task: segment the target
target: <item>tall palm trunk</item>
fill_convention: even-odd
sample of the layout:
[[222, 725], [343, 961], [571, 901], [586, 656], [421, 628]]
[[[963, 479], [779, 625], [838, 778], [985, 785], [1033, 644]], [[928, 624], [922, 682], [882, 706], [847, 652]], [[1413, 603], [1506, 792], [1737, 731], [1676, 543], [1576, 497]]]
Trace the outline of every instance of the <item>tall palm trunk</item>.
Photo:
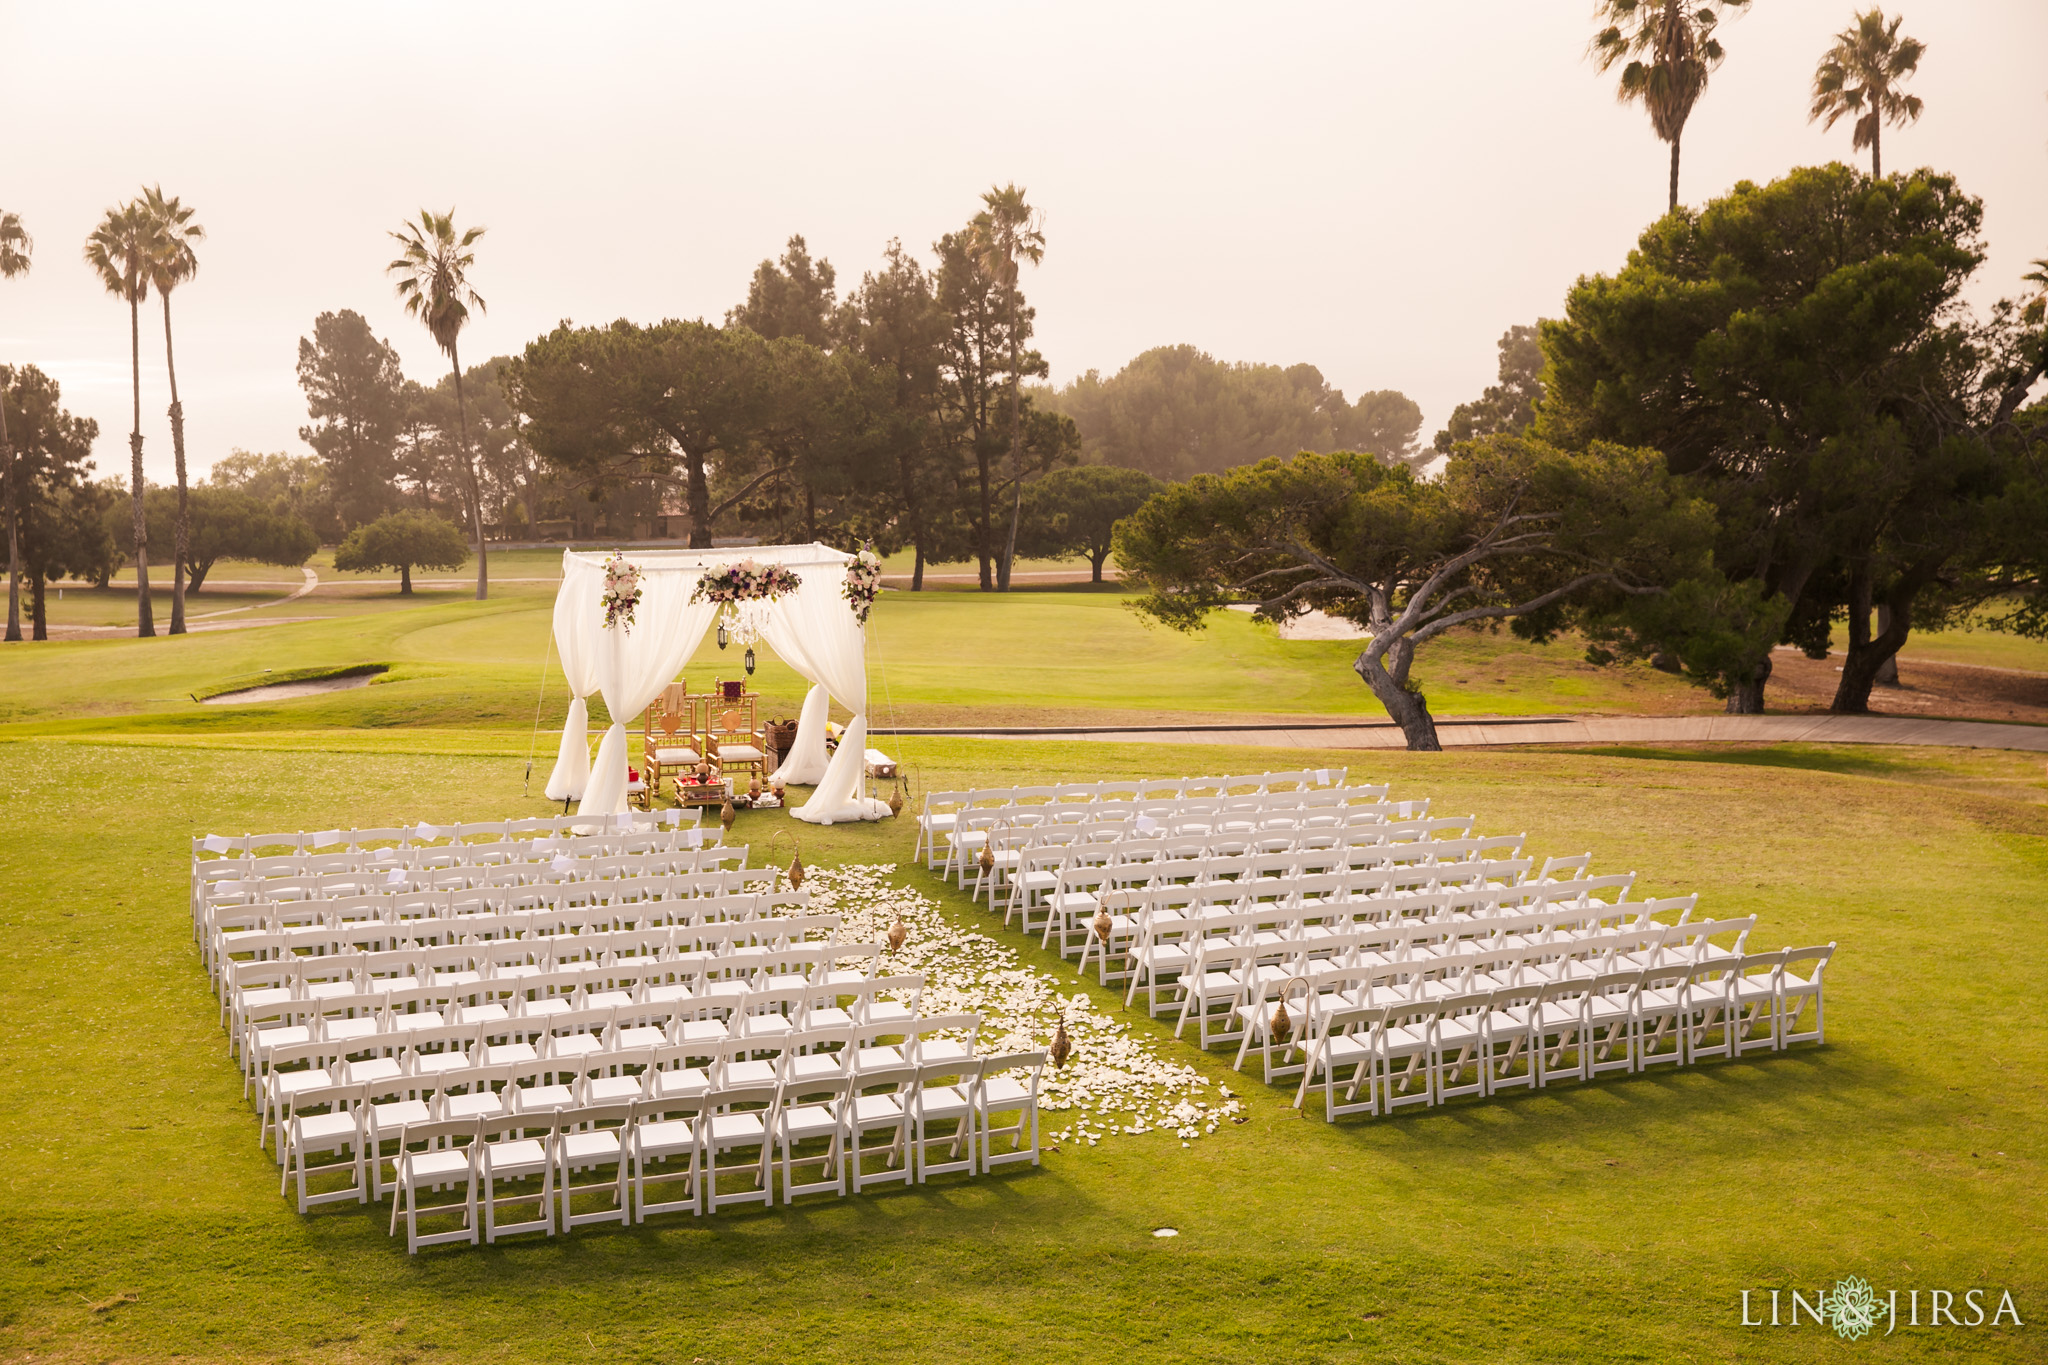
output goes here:
[[155, 637], [148, 570], [147, 537], [144, 502], [143, 436], [140, 430], [139, 329], [139, 300], [131, 296], [131, 363], [133, 406], [131, 438], [131, 484], [134, 554], [137, 578], [138, 639]]
[[1671, 142], [1669, 178], [1669, 195], [1667, 212], [1674, 212], [1678, 206], [1678, 192], [1680, 161], [1680, 138], [1674, 137]]
[[1005, 549], [999, 565], [999, 591], [1009, 592], [1021, 506], [1021, 492], [1023, 477], [1021, 458], [1020, 376], [1017, 325], [1016, 285], [1013, 280], [1009, 312], [1011, 393], [1010, 411], [1011, 442], [1010, 461], [1013, 484], [1013, 503]]
[[488, 600], [487, 553], [481, 511], [480, 487], [474, 456], [467, 433], [466, 414], [461, 370], [456, 345], [452, 341], [449, 347], [458, 406], [458, 416], [463, 466], [469, 491], [474, 535], [478, 558], [476, 601]]
[[4, 480], [4, 514], [7, 519], [8, 547], [8, 615], [4, 639], [9, 642], [20, 642], [22, 638], [20, 626], [20, 564], [19, 557], [17, 480], [14, 455], [6, 423], [4, 390], [0, 390], [0, 467], [0, 480]]
[[187, 633], [185, 618], [186, 577], [188, 570], [188, 486], [184, 439], [182, 407], [176, 384], [170, 308], [170, 294], [167, 289], [161, 292], [164, 316], [167, 372], [171, 399], [168, 411], [172, 430], [177, 487], [177, 508], [174, 535], [174, 550], [172, 616], [169, 633], [173, 635]]
[[1873, 164], [1872, 178], [1877, 179], [1882, 179], [1881, 162], [1881, 118], [1873, 118], [1872, 146]]

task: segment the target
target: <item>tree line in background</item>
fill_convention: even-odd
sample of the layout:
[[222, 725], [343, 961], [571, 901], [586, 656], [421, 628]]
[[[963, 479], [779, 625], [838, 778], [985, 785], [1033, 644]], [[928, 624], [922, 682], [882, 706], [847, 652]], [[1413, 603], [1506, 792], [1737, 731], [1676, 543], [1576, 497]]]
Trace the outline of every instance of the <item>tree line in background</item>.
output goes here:
[[1648, 104], [1657, 134], [1672, 144], [1670, 212], [1647, 229], [1620, 271], [1581, 279], [1566, 295], [1562, 317], [1510, 329], [1500, 340], [1499, 383], [1455, 411], [1432, 445], [1446, 460], [1437, 477], [1352, 455], [1275, 458], [1170, 488], [1118, 527], [1115, 552], [1148, 615], [1187, 630], [1234, 601], [1275, 622], [1318, 608], [1359, 622], [1370, 636], [1354, 667], [1418, 750], [1440, 747], [1425, 693], [1411, 670], [1417, 646], [1452, 628], [1509, 628], [1532, 641], [1579, 629], [1595, 662], [1649, 658], [1726, 698], [1729, 713], [1761, 713], [1776, 647], [1825, 658], [1838, 624], [1848, 645], [1832, 710], [1862, 714], [1913, 630], [1968, 624], [2048, 636], [2048, 401], [2026, 401], [2048, 370], [2048, 260], [2033, 261], [2025, 293], [1976, 316], [1959, 299], [1984, 259], [1981, 203], [1939, 172], [1882, 175], [1881, 130], [1917, 119], [1922, 103], [1899, 88], [1926, 50], [1875, 9], [1838, 36], [1815, 70], [1812, 118], [1854, 118], [1852, 145], [1873, 155], [1869, 175], [1837, 163], [1734, 189], [1695, 211], [1677, 205], [1678, 134], [1721, 51], [1712, 34], [1722, 5], [1610, 0], [1593, 50], [1603, 69], [1626, 57], [1620, 96]]

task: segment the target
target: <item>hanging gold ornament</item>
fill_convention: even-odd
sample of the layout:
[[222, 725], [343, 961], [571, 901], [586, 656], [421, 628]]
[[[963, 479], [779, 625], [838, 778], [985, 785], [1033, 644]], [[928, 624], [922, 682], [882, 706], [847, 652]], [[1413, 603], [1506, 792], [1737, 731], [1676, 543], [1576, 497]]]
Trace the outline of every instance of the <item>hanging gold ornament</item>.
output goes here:
[[1106, 947], [1109, 943], [1114, 921], [1106, 909], [1100, 911], [1093, 923], [1093, 927], [1098, 940]]
[[1269, 1031], [1273, 1041], [1283, 1045], [1289, 1042], [1292, 1032], [1292, 1023], [1283, 999], [1275, 1008], [1269, 1024]]
[[1062, 1069], [1073, 1049], [1062, 1014], [1060, 1018], [1055, 1036], [1049, 1049], [1049, 1055], [1056, 1069]]
[[905, 799], [902, 780], [899, 776], [893, 791], [887, 801], [892, 817], [900, 815], [905, 803]]
[[891, 952], [899, 952], [908, 936], [908, 929], [899, 916], [892, 925], [887, 936]]
[[984, 874], [991, 873], [995, 865], [995, 857], [990, 846], [984, 844], [978, 860], [979, 866]]
[[724, 801], [721, 807], [719, 816], [720, 822], [725, 831], [729, 832], [736, 818], [736, 809], [729, 795]]

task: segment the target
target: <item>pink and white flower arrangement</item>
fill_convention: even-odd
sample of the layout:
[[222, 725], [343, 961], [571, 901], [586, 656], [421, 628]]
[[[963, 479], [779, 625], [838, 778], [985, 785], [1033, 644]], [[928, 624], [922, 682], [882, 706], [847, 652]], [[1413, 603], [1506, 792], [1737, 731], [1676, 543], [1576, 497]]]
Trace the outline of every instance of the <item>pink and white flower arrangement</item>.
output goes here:
[[733, 606], [743, 602], [764, 599], [772, 600], [800, 588], [801, 579], [791, 570], [779, 564], [760, 564], [750, 558], [704, 572], [693, 590], [691, 601]]
[[634, 622], [634, 613], [642, 595], [641, 572], [618, 553], [605, 563], [604, 585], [601, 599], [605, 608], [604, 628], [621, 627], [629, 631]]
[[880, 590], [881, 561], [871, 548], [863, 547], [846, 568], [842, 591], [859, 623], [864, 627]]

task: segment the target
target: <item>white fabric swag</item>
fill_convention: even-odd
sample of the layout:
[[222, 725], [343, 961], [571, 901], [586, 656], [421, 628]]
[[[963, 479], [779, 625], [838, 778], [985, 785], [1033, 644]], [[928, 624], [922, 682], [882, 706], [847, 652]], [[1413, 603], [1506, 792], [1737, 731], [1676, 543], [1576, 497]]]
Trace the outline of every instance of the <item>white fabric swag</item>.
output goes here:
[[553, 633], [571, 700], [554, 767], [544, 790], [550, 800], [582, 799], [590, 777], [587, 698], [599, 689], [596, 671], [596, 638], [603, 616], [602, 598], [603, 568], [575, 555], [564, 555], [564, 582], [553, 611]]
[[[798, 743], [774, 776], [785, 783], [816, 784], [812, 797], [791, 815], [819, 825], [888, 815], [887, 803], [862, 796], [866, 734], [865, 634], [841, 591], [849, 555], [815, 544], [712, 551], [644, 551], [625, 555], [641, 572], [641, 593], [631, 628], [604, 628], [602, 598], [604, 554], [566, 552], [554, 623], [572, 698], [555, 773], [547, 790], [554, 800], [577, 794], [568, 787], [579, 774], [572, 748], [587, 755], [587, 709], [582, 697], [601, 691], [613, 720], [582, 785], [580, 813], [606, 815], [625, 811], [629, 744], [624, 723], [639, 715], [686, 666], [722, 609], [688, 600], [704, 571], [745, 559], [786, 565], [800, 577], [800, 588], [768, 604], [762, 615], [762, 642], [813, 684], [800, 714]], [[829, 764], [823, 746], [830, 700], [837, 700], [854, 714]]]

